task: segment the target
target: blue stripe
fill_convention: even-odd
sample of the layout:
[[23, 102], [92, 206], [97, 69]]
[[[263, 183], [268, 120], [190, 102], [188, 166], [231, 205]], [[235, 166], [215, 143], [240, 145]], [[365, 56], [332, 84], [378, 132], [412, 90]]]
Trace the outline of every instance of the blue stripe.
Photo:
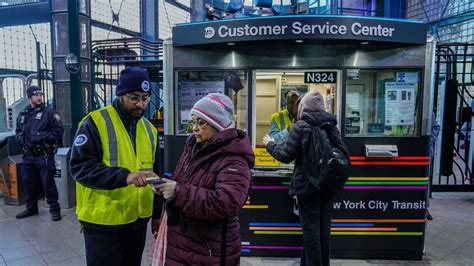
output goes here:
[[242, 247], [241, 252], [250, 253], [250, 249], [245, 249], [243, 248]]
[[249, 223], [249, 226], [296, 226], [301, 226], [301, 223]]
[[352, 223], [343, 223], [339, 224], [339, 223], [337, 224], [331, 224], [332, 227], [374, 227], [374, 224], [364, 224], [356, 223], [358, 224]]

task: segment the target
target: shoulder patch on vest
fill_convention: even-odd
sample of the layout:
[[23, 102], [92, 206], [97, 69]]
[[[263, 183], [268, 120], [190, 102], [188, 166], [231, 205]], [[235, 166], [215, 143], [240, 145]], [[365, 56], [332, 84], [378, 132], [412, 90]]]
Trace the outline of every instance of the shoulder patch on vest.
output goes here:
[[74, 142], [74, 146], [76, 146], [76, 147], [84, 145], [86, 142], [87, 144], [88, 139], [86, 135], [85, 134], [81, 134], [77, 136]]

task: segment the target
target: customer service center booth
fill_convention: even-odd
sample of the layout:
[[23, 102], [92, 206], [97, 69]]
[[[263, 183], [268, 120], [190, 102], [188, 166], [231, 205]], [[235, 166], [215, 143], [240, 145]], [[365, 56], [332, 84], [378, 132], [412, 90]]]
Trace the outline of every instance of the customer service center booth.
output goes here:
[[197, 100], [210, 92], [221, 92], [230, 96], [236, 107], [235, 119], [237, 127], [248, 132], [256, 155], [257, 165], [254, 170], [250, 194], [241, 212], [242, 252], [244, 256], [299, 256], [302, 246], [302, 237], [296, 200], [287, 195], [293, 164], [281, 164], [266, 153], [261, 138], [269, 132], [271, 114], [285, 108], [285, 94], [295, 90], [301, 95], [314, 90], [321, 92], [326, 101], [326, 109], [337, 117], [342, 134], [350, 150], [352, 164], [349, 181], [335, 202], [332, 227], [332, 258], [345, 258], [421, 259], [425, 236], [425, 198], [428, 182], [431, 87], [431, 80], [434, 42], [427, 40], [426, 25], [421, 22], [361, 17], [327, 16], [284, 16], [240, 19], [184, 24], [173, 27], [173, 40], [166, 40], [164, 57], [165, 121], [165, 171], [173, 171], [189, 131], [188, 121], [190, 109]]

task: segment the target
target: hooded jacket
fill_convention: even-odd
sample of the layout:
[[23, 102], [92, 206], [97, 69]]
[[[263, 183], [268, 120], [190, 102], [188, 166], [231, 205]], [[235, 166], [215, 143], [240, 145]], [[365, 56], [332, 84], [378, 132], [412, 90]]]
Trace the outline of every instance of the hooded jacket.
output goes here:
[[[168, 227], [166, 265], [219, 265], [220, 261], [223, 230], [226, 230], [226, 265], [239, 265], [240, 257], [241, 241], [238, 214], [246, 199], [248, 193], [251, 175], [250, 170], [254, 165], [254, 156], [248, 136], [238, 129], [232, 128], [217, 133], [202, 145], [196, 143], [196, 139], [193, 135], [188, 138], [184, 151], [179, 159], [175, 173], [172, 179], [177, 182], [175, 190], [174, 206], [180, 213], [180, 225]], [[227, 221], [226, 227], [224, 221]]]
[[337, 145], [346, 148], [340, 137], [340, 134], [336, 127], [337, 123], [337, 119], [333, 115], [322, 110], [317, 110], [303, 114], [302, 119], [297, 122], [292, 129], [286, 142], [281, 143], [269, 142], [266, 147], [269, 153], [276, 159], [284, 163], [289, 163], [296, 159], [292, 178], [289, 189], [289, 195], [294, 196], [308, 195], [317, 192], [317, 189], [308, 182], [304, 165], [305, 153], [310, 144], [310, 139], [312, 128], [321, 124], [321, 123], [328, 122], [334, 127], [337, 133], [336, 136]]

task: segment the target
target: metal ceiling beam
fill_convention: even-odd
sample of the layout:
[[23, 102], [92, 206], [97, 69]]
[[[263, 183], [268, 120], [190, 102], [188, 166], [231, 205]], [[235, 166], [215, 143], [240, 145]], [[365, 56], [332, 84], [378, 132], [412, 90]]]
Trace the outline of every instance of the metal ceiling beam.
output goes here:
[[49, 2], [41, 2], [39, 3], [26, 4], [7, 6], [0, 6], [0, 27], [8, 27], [13, 26], [33, 24], [42, 23], [50, 23], [50, 17]]
[[187, 7], [187, 6], [180, 3], [175, 0], [165, 0], [165, 3], [167, 3], [179, 8], [187, 12], [191, 12], [191, 11], [190, 7]]

